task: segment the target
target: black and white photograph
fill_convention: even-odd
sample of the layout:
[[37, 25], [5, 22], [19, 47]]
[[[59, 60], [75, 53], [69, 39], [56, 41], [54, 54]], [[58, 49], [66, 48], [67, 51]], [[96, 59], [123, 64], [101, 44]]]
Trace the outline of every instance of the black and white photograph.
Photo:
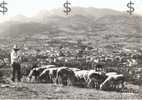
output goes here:
[[121, 100], [142, 100], [142, 0], [0, 0], [0, 100], [50, 100]]

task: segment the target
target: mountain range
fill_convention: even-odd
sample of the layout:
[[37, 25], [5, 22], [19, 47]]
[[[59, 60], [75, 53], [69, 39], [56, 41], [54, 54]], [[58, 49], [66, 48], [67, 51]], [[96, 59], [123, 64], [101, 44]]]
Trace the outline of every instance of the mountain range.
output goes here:
[[93, 7], [88, 8], [74, 7], [73, 9], [72, 7], [72, 12], [67, 16], [64, 14], [62, 9], [56, 9], [49, 11], [45, 10], [41, 11], [36, 15], [31, 17], [27, 17], [22, 15], [18, 15], [14, 17], [13, 17], [8, 21], [1, 23], [0, 24], [1, 29], [0, 30], [0, 38], [3, 39], [15, 39], [19, 40], [28, 38], [29, 39], [42, 39], [57, 40], [61, 40], [67, 42], [72, 42], [76, 41], [81, 40], [85, 43], [89, 43], [90, 44], [94, 47], [103, 47], [107, 48], [107, 47], [119, 45], [121, 47], [137, 48], [141, 48], [142, 46], [142, 16], [136, 15], [129, 15], [125, 12], [121, 12], [109, 9], [103, 9], [91, 8]]

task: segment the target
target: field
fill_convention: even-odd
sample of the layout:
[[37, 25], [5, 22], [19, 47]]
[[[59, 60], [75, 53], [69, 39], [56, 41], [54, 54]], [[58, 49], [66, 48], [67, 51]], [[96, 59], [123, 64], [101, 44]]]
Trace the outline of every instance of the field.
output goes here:
[[73, 100], [80, 99], [86, 100], [91, 99], [95, 100], [104, 99], [123, 100], [125, 99], [130, 100], [128, 99], [133, 99], [137, 100], [138, 99], [142, 99], [142, 90], [140, 93], [140, 91], [142, 88], [142, 87], [134, 86], [136, 90], [135, 93], [124, 93], [108, 91], [104, 91], [92, 89], [81, 88], [75, 87], [65, 87], [67, 86], [61, 87], [51, 84], [47, 84], [29, 83], [15, 83], [16, 87], [6, 87], [0, 88], [0, 98], [3, 99], [75, 99]]
[[[49, 12], [45, 12], [45, 15], [40, 14], [41, 18], [36, 17], [32, 18], [26, 17], [23, 18], [28, 20], [8, 21], [0, 24], [1, 28], [0, 33], [0, 91], [0, 99], [75, 99], [81, 99], [85, 100], [90, 99], [96, 100], [103, 99], [121, 100], [128, 99], [142, 99], [142, 38], [142, 16], [129, 16], [120, 12], [106, 9], [86, 8], [82, 8], [78, 7], [73, 10], [78, 12], [72, 16], [66, 17], [54, 14], [49, 16]], [[57, 65], [71, 67], [76, 67], [82, 69], [94, 69], [97, 64], [101, 64], [106, 72], [113, 71], [124, 74], [127, 79], [126, 90], [122, 92], [110, 91], [104, 91], [93, 89], [74, 87], [65, 87], [67, 86], [60, 87], [54, 84], [32, 83], [23, 82], [19, 83], [12, 83], [15, 87], [7, 86], [2, 86], [7, 84], [4, 84], [1, 79], [2, 75], [10, 79], [11, 73], [13, 71], [9, 70], [10, 60], [10, 53], [12, 48], [15, 43], [20, 47], [21, 56], [22, 60], [22, 72], [24, 75], [29, 74], [28, 72], [35, 63], [38, 63], [38, 66], [53, 63]], [[21, 17], [16, 16], [19, 18], [12, 18], [15, 19], [21, 19]], [[63, 55], [60, 55], [60, 51], [62, 51]], [[62, 58], [64, 59], [58, 59], [58, 57]]]
[[[71, 99], [76, 100], [80, 99], [86, 100], [91, 99], [95, 100], [104, 99], [123, 100], [135, 99], [134, 100], [142, 99], [142, 86], [140, 85], [133, 85], [129, 83], [126, 84], [127, 90], [123, 91], [124, 92], [109, 91], [105, 91], [93, 89], [83, 88], [75, 87], [71, 87], [63, 86], [63, 87], [55, 85], [56, 84], [40, 83], [22, 82], [18, 83], [14, 83], [12, 84], [16, 87], [6, 86], [3, 87], [3, 83], [1, 81], [0, 84], [0, 99]], [[10, 67], [4, 67], [0, 69], [0, 71], [6, 78], [10, 78], [12, 72]], [[134, 75], [136, 75], [135, 73]]]

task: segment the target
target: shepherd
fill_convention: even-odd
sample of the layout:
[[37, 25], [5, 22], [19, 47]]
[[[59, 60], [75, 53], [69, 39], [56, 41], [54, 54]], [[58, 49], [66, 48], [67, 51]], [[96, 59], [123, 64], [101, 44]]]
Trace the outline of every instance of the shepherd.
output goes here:
[[14, 45], [11, 53], [11, 67], [13, 68], [12, 77], [12, 81], [15, 82], [16, 74], [17, 76], [17, 78], [20, 83], [21, 79], [21, 72], [20, 59], [19, 49], [20, 50], [17, 46], [18, 45]]

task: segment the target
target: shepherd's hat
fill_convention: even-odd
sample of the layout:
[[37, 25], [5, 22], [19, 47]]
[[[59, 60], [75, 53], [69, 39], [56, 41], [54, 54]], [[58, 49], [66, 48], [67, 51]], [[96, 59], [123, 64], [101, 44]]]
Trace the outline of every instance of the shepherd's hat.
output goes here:
[[14, 50], [18, 51], [19, 49], [17, 45], [14, 45], [13, 48]]

